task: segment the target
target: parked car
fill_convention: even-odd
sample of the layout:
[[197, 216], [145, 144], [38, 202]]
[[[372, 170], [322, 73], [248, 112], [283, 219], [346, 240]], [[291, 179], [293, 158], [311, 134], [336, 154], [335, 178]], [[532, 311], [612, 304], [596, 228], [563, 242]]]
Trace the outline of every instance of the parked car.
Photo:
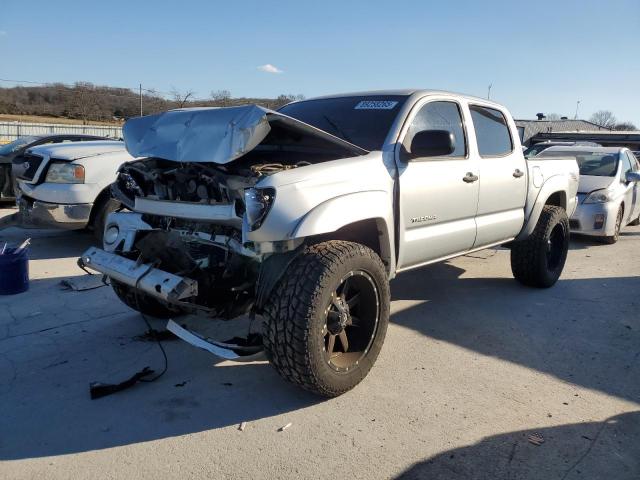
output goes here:
[[598, 147], [602, 145], [594, 142], [582, 141], [555, 141], [549, 140], [542, 142], [536, 143], [532, 145], [525, 149], [524, 154], [525, 158], [533, 157], [539, 154], [547, 149], [551, 147], [558, 146], [579, 146]]
[[213, 318], [236, 318], [247, 313], [263, 315], [262, 333], [234, 343], [213, 341], [170, 321], [167, 328], [185, 340], [225, 358], [241, 359], [262, 349], [283, 378], [320, 395], [337, 396], [354, 387], [367, 375], [382, 347], [389, 319], [389, 280], [399, 273], [494, 245], [510, 244], [512, 273], [522, 284], [548, 288], [558, 280], [566, 260], [569, 238], [568, 216], [575, 209], [578, 178], [576, 159], [525, 160], [514, 121], [505, 107], [486, 100], [438, 91], [391, 91], [326, 97], [291, 103], [276, 112], [253, 105], [214, 109], [185, 109], [129, 120], [124, 127], [125, 143], [132, 156], [148, 158], [123, 165], [112, 190], [130, 212], [111, 213], [106, 223], [103, 248], [89, 248], [78, 263], [107, 276], [120, 300], [143, 313], [168, 318], [188, 311]]
[[50, 144], [55, 144], [65, 142], [75, 142], [97, 140], [106, 140], [106, 138], [97, 136], [74, 134], [59, 134], [55, 135], [38, 135], [22, 136], [11, 142], [0, 147], [0, 201], [11, 200], [15, 200], [14, 185], [15, 181], [12, 181], [12, 168], [20, 170], [20, 166], [23, 162], [21, 158], [22, 154], [29, 148], [41, 145]]
[[580, 177], [577, 209], [570, 220], [571, 230], [576, 233], [598, 237], [606, 243], [615, 243], [619, 238], [620, 231], [625, 225], [640, 225], [640, 190], [638, 184], [640, 180], [640, 167], [637, 159], [629, 149], [618, 147], [553, 147], [542, 152], [537, 158], [548, 158], [556, 156], [575, 156], [580, 168]]
[[110, 185], [115, 180], [118, 169], [124, 163], [134, 159], [126, 150], [123, 141], [88, 141], [86, 142], [49, 145], [28, 149], [22, 157], [25, 167], [17, 177], [17, 196], [18, 212], [3, 222], [2, 226], [15, 225], [26, 227], [77, 229], [92, 228], [100, 241], [108, 214], [120, 208], [120, 202], [111, 197]]

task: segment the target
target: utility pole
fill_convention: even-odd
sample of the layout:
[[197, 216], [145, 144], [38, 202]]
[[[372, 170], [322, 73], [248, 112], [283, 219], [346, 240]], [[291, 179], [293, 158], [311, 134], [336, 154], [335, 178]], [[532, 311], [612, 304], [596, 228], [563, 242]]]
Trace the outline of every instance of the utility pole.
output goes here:
[[488, 92], [487, 99], [490, 99], [491, 90], [492, 88], [492, 84], [489, 84], [488, 88]]
[[140, 82], [139, 87], [139, 96], [140, 112], [140, 116], [143, 116], [142, 96], [142, 86]]
[[578, 111], [580, 103], [580, 100], [577, 100], [576, 105], [576, 109], [574, 117], [574, 120], [577, 120], [578, 118]]

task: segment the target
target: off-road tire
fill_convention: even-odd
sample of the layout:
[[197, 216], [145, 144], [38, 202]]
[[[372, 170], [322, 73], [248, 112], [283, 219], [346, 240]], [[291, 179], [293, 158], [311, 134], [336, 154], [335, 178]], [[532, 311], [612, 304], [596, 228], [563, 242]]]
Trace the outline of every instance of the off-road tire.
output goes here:
[[136, 293], [134, 288], [111, 279], [110, 282], [113, 289], [120, 300], [129, 307], [145, 315], [162, 319], [171, 318], [181, 315], [179, 308], [171, 308], [156, 300], [143, 292]]
[[[355, 387], [370, 371], [381, 349], [385, 337], [389, 319], [390, 296], [388, 278], [384, 265], [376, 253], [361, 244], [343, 241], [329, 241], [305, 247], [289, 266], [276, 286], [263, 310], [263, 341], [268, 358], [280, 375], [286, 380], [316, 394], [327, 397], [335, 397]], [[370, 348], [353, 368], [345, 372], [338, 372], [331, 368], [324, 357], [324, 340], [322, 332], [326, 319], [326, 309], [331, 300], [331, 296], [345, 275], [356, 270], [366, 272], [372, 280], [378, 293], [378, 323], [372, 338]]]
[[109, 214], [118, 210], [122, 206], [120, 202], [110, 197], [102, 197], [94, 206], [93, 219], [91, 225], [93, 229], [93, 235], [102, 247], [105, 225]]
[[618, 211], [616, 219], [616, 223], [614, 233], [612, 236], [608, 236], [600, 237], [602, 243], [609, 244], [615, 244], [619, 240], [620, 230], [621, 232], [624, 210], [622, 204]]
[[[513, 242], [511, 250], [511, 267], [514, 277], [521, 283], [528, 286], [540, 288], [547, 288], [553, 286], [561, 275], [567, 256], [569, 244], [569, 221], [565, 210], [560, 206], [544, 206], [537, 224], [533, 232], [526, 240]], [[553, 237], [553, 252], [550, 252], [552, 233]], [[550, 253], [553, 253], [553, 261], [550, 265], [549, 258]], [[560, 231], [563, 237], [559, 240], [556, 236]]]

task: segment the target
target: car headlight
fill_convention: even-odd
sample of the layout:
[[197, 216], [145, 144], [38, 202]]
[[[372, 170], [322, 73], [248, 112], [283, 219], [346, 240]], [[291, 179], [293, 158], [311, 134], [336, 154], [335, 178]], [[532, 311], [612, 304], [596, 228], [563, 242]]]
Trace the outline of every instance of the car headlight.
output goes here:
[[583, 203], [588, 204], [604, 203], [608, 202], [612, 200], [610, 196], [606, 190], [596, 190], [598, 191], [591, 192], [586, 198]]
[[245, 213], [250, 231], [253, 231], [259, 228], [262, 224], [268, 213], [275, 198], [275, 189], [271, 188], [250, 188], [245, 190], [244, 196], [245, 202]]
[[81, 165], [70, 163], [55, 162], [50, 164], [46, 177], [45, 182], [54, 183], [60, 183], [73, 184], [84, 183], [85, 179], [85, 168]]

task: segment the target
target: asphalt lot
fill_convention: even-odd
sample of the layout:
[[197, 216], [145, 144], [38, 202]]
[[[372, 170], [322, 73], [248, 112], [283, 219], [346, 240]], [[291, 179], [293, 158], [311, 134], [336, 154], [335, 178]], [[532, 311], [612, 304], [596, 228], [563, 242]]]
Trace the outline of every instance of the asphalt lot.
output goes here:
[[[401, 276], [392, 283], [392, 316], [386, 342], [375, 368], [359, 387], [337, 399], [321, 400], [283, 382], [267, 363], [237, 364], [222, 361], [179, 341], [165, 341], [170, 368], [161, 379], [94, 401], [88, 399], [90, 381], [121, 381], [147, 365], [160, 369], [163, 360], [156, 344], [136, 338], [147, 329], [139, 316], [119, 302], [108, 286], [82, 292], [60, 290], [60, 279], [84, 274], [75, 264], [77, 256], [94, 241], [89, 233], [32, 231], [31, 291], [0, 300], [0, 478], [159, 478], [188, 477], [267, 479], [283, 478], [530, 479], [640, 479], [640, 227], [627, 227], [617, 245], [605, 246], [586, 239], [574, 239], [563, 277], [553, 289], [535, 290], [520, 286], [511, 278], [508, 250], [487, 250]], [[24, 239], [25, 231], [13, 229], [0, 232], [0, 241]], [[527, 437], [540, 435], [545, 442], [535, 446]], [[247, 422], [244, 432], [237, 429], [240, 422]], [[281, 433], [277, 429], [289, 423], [291, 427]]]

